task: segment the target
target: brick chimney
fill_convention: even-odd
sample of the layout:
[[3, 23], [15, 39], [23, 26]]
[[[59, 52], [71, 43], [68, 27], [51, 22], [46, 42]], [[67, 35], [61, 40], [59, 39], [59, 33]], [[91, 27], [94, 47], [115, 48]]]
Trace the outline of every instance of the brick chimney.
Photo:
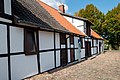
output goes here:
[[60, 5], [59, 7], [59, 11], [63, 13], [65, 13], [65, 6], [64, 5]]

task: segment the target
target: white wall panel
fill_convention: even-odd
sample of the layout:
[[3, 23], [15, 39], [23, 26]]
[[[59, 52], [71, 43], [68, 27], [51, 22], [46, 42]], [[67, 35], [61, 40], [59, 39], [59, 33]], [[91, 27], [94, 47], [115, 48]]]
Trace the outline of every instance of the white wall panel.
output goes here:
[[81, 58], [84, 58], [85, 56], [85, 49], [81, 49]]
[[10, 30], [10, 51], [11, 53], [18, 52], [24, 52], [24, 29], [23, 28], [13, 27], [11, 25]]
[[66, 45], [62, 44], [61, 47], [62, 48], [66, 48]]
[[37, 57], [37, 55], [28, 56], [22, 55], [18, 55], [14, 56], [11, 56], [11, 71], [12, 77], [11, 75], [12, 80], [20, 80], [27, 77], [37, 74], [38, 72]]
[[68, 62], [70, 62], [70, 50], [68, 50]]
[[50, 49], [54, 49], [54, 33], [52, 32], [39, 31], [39, 49], [42, 50]]
[[65, 18], [71, 23], [72, 23], [72, 18], [71, 17], [63, 16]]
[[[84, 21], [77, 19], [74, 18], [73, 21], [71, 17], [64, 16], [69, 22], [82, 32], [84, 32], [84, 27], [83, 24], [84, 26]], [[78, 26], [79, 26], [79, 27], [78, 28]]]
[[98, 51], [99, 49], [99, 40], [97, 40], [98, 42], [98, 44], [96, 44], [98, 47]]
[[92, 46], [91, 51], [92, 56], [95, 52], [94, 53], [94, 48]]
[[46, 52], [40, 53], [40, 60], [41, 72], [43, 72], [51, 69], [54, 68], [54, 51], [48, 51], [50, 52]]
[[60, 50], [58, 51], [56, 51], [56, 67], [60, 66]]
[[83, 37], [82, 41], [83, 39], [83, 47], [85, 47], [85, 41]]
[[[84, 32], [84, 27], [83, 24], [84, 26], [84, 21], [80, 20], [74, 18], [74, 22], [73, 25], [82, 32]], [[79, 26], [79, 27], [78, 28], [78, 26]]]
[[1, 41], [0, 46], [0, 54], [7, 53], [7, 26], [5, 25], [0, 24], [0, 43]]
[[55, 37], [56, 41], [55, 39], [56, 43], [55, 46], [56, 44], [56, 49], [59, 48], [60, 48], [60, 34], [58, 33], [56, 33]]
[[8, 80], [8, 58], [4, 57], [5, 58], [0, 58], [0, 80]]
[[75, 60], [79, 59], [78, 58], [78, 49], [75, 49]]
[[97, 52], [97, 47], [94, 47], [94, 54], [98, 53]]
[[74, 37], [74, 44], [75, 48], [78, 48], [78, 41], [79, 37]]
[[67, 41], [67, 47], [70, 48], [70, 38], [68, 38]]
[[11, 15], [11, 0], [4, 0], [4, 7], [5, 13]]

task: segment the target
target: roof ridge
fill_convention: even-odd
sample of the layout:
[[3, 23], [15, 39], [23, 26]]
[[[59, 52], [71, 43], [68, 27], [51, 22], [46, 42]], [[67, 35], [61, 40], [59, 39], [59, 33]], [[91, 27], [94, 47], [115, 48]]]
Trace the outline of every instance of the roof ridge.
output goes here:
[[[56, 9], [43, 2], [40, 0], [35, 0], [38, 2], [39, 1], [48, 6], [56, 10], [57, 11]], [[56, 19], [45, 9], [44, 10], [48, 12], [49, 16], [50, 14], [51, 16], [55, 21]], [[58, 21], [57, 21], [59, 25], [63, 26], [58, 22]], [[40, 7], [44, 8], [43, 6]], [[49, 25], [51, 25], [50, 23]]]

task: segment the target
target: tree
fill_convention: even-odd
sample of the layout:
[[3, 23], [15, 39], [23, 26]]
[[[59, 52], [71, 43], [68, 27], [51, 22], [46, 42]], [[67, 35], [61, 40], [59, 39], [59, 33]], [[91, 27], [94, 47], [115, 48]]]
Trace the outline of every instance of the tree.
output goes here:
[[109, 35], [109, 37], [107, 39], [109, 40], [109, 44], [111, 44], [112, 48], [117, 49], [119, 48], [120, 44], [120, 40], [118, 36], [119, 36], [120, 30], [120, 4], [118, 4], [118, 6], [114, 8], [110, 11], [109, 10], [105, 17], [105, 21], [103, 27], [105, 29], [107, 29], [107, 33], [106, 31], [103, 32], [107, 35]]
[[103, 21], [104, 23], [104, 14], [100, 11], [92, 4], [88, 4], [88, 6], [87, 4], [85, 9], [81, 9], [73, 15], [77, 16], [89, 19], [94, 25], [92, 28], [94, 30], [101, 35], [102, 35], [101, 32], [102, 30], [103, 32], [102, 26], [101, 28]]
[[115, 49], [118, 49], [120, 45], [120, 3], [116, 6], [118, 7], [114, 7], [110, 12], [109, 10], [105, 16], [101, 11], [99, 11], [93, 4], [89, 4], [85, 6], [87, 7], [84, 9], [80, 9], [77, 13], [76, 11], [75, 16], [86, 18], [90, 20], [94, 25], [93, 27], [92, 25], [92, 29], [94, 30], [103, 37], [107, 40], [108, 40], [110, 45]]

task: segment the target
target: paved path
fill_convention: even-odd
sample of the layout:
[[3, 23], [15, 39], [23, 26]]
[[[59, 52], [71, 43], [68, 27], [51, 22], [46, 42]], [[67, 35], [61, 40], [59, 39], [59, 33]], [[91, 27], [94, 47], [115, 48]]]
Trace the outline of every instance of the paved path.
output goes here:
[[74, 65], [68, 67], [54, 72], [52, 73], [47, 73], [41, 74], [37, 76], [30, 78], [32, 79], [26, 79], [29, 80], [120, 80], [120, 51], [108, 51], [110, 52], [103, 53], [97, 56], [95, 57], [97, 58], [89, 59], [87, 60]]

